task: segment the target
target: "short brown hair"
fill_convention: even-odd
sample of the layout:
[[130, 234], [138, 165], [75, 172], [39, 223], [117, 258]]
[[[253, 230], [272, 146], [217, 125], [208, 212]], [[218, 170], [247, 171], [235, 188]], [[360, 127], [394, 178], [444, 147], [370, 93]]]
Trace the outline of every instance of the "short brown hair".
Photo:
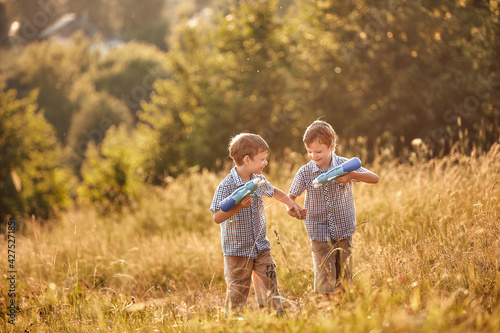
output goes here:
[[247, 133], [241, 133], [231, 138], [229, 145], [229, 156], [232, 158], [236, 165], [243, 165], [243, 159], [247, 154], [252, 160], [258, 154], [263, 151], [269, 151], [269, 147], [265, 140], [260, 136], [255, 134]]
[[317, 140], [322, 144], [329, 146], [333, 143], [336, 143], [336, 134], [334, 130], [331, 125], [325, 122], [320, 120], [316, 120], [307, 128], [304, 134], [303, 139], [304, 144], [308, 145], [312, 143]]

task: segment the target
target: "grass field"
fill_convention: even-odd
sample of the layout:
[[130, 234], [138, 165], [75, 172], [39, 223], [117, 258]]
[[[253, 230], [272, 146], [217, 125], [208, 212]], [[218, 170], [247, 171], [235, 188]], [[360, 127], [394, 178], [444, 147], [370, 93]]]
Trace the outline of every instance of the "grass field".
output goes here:
[[[1, 284], [2, 325], [8, 332], [188, 332], [192, 331], [233, 332], [275, 331], [294, 332], [491, 332], [500, 329], [500, 145], [496, 144], [488, 153], [464, 155], [456, 151], [445, 158], [402, 164], [378, 160], [368, 167], [381, 177], [378, 185], [355, 184], [358, 229], [354, 236], [354, 286], [337, 305], [328, 308], [321, 305], [319, 296], [312, 291], [313, 275], [309, 241], [302, 222], [289, 217], [284, 206], [271, 199], [267, 200], [268, 235], [277, 266], [280, 289], [285, 300], [286, 317], [277, 318], [258, 308], [252, 295], [241, 319], [224, 319], [223, 311], [225, 292], [219, 227], [213, 221], [209, 209], [214, 190], [225, 173], [193, 172], [172, 181], [166, 189], [149, 189], [134, 207], [120, 215], [100, 217], [87, 207], [76, 207], [53, 221], [42, 221], [34, 218], [18, 222], [20, 229], [16, 232], [17, 306], [15, 325], [8, 324], [7, 241], [2, 237], [2, 265], [4, 272]], [[266, 178], [287, 192], [299, 162], [279, 166], [271, 162]]]

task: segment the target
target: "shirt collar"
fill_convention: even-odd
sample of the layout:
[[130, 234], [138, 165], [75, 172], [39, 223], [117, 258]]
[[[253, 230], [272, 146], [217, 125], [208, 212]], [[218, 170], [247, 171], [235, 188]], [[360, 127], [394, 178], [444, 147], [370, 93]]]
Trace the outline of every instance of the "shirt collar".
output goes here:
[[[233, 178], [233, 180], [237, 187], [239, 187], [245, 184], [238, 173], [236, 169], [236, 167], [233, 167], [230, 172]], [[251, 179], [253, 179], [257, 177], [255, 174], [252, 174], [251, 177]]]
[[230, 172], [231, 175], [233, 179], [233, 181], [237, 187], [239, 187], [244, 184], [241, 178], [237, 172], [236, 169], [236, 167], [233, 167]]
[[[329, 170], [333, 167], [337, 166], [337, 155], [333, 152], [332, 151], [332, 156], [331, 163], [328, 170]], [[323, 172], [327, 172], [324, 170], [319, 168], [315, 162], [313, 161], [311, 161], [312, 165], [312, 172], [317, 172], [319, 171]]]

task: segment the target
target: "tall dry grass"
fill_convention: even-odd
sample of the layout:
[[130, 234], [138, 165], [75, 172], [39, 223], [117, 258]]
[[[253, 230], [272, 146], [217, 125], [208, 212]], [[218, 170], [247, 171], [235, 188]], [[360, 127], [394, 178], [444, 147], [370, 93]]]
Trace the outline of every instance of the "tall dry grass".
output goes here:
[[[287, 313], [285, 318], [275, 318], [257, 308], [254, 299], [250, 299], [242, 321], [224, 319], [223, 312], [225, 290], [219, 228], [212, 220], [209, 208], [213, 192], [225, 173], [192, 172], [171, 182], [166, 189], [149, 189], [130, 211], [103, 218], [96, 215], [90, 207], [76, 209], [61, 216], [58, 221], [26, 220], [17, 235], [18, 301], [20, 307], [15, 326], [6, 323], [6, 329], [19, 332], [94, 331], [139, 332], [166, 331], [257, 331], [320, 332], [326, 331], [387, 332], [411, 331], [418, 332], [491, 332], [500, 326], [500, 230], [498, 201], [500, 190], [500, 145], [496, 144], [488, 153], [464, 155], [457, 150], [445, 158], [427, 161], [415, 157], [412, 163], [400, 164], [381, 157], [368, 167], [381, 177], [378, 185], [355, 184], [355, 196], [359, 226], [354, 238], [355, 245], [354, 260], [355, 274], [353, 287], [338, 304], [329, 308], [322, 307], [313, 289], [313, 275], [309, 241], [302, 222], [289, 217], [281, 203], [266, 198], [269, 237]], [[304, 162], [303, 156], [292, 154], [288, 162], [271, 163], [267, 177], [277, 187], [287, 190], [298, 166]], [[1, 280], [3, 302], [7, 302], [5, 278]]]

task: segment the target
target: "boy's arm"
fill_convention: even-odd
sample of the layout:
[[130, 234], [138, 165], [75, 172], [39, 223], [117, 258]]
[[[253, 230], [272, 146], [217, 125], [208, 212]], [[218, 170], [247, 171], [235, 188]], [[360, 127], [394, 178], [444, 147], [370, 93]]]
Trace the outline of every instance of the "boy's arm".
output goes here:
[[[296, 218], [302, 220], [306, 218], [307, 210], [303, 208], [298, 211], [301, 213], [297, 214], [293, 209], [292, 211], [291, 207], [287, 207], [287, 213], [291, 216]], [[294, 201], [294, 203], [297, 197], [291, 194], [289, 194], [290, 199]]]
[[225, 212], [221, 210], [216, 210], [213, 215], [214, 221], [215, 223], [220, 224], [239, 211], [244, 208], [250, 207], [252, 203], [252, 197], [250, 194], [248, 197], [244, 198], [241, 202], [236, 205], [230, 210], [227, 212]]
[[379, 176], [371, 171], [361, 172], [359, 172], [353, 171], [349, 173], [334, 180], [336, 181], [336, 182], [345, 184], [346, 183], [353, 179], [362, 182], [376, 184], [379, 180]]
[[292, 196], [286, 194], [281, 190], [275, 187], [274, 190], [274, 194], [273, 198], [287, 205], [287, 210], [288, 214], [299, 219], [301, 219], [305, 218], [306, 213], [305, 209], [302, 209], [295, 201], [296, 196], [295, 198], [294, 196], [292, 200]]

